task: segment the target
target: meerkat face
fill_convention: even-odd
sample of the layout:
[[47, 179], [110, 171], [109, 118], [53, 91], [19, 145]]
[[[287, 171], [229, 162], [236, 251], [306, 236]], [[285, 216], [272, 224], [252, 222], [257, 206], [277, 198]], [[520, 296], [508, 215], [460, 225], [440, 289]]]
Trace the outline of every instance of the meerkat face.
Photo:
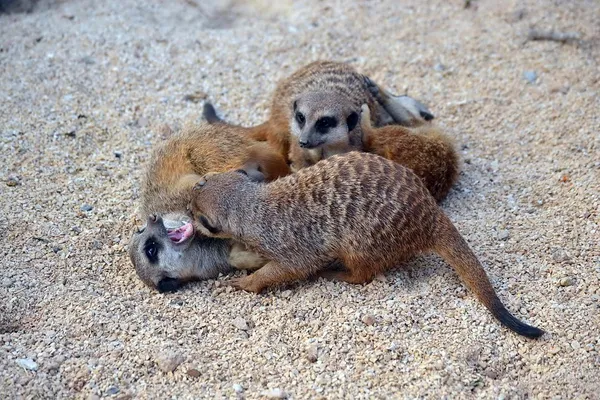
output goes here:
[[[206, 175], [194, 186], [194, 197], [189, 207], [190, 211], [199, 231], [206, 236], [218, 238], [231, 238], [232, 236], [229, 231], [228, 214], [230, 209], [235, 206], [235, 200], [228, 196], [222, 194], [228, 194], [237, 193], [241, 190], [244, 183], [254, 180], [260, 180], [260, 178], [249, 175], [245, 169], [240, 170]], [[258, 170], [258, 175], [263, 176]]]
[[194, 278], [197, 274], [196, 268], [198, 263], [195, 239], [195, 231], [192, 223], [186, 215], [176, 219], [164, 219], [160, 216], [152, 215], [148, 217], [147, 224], [133, 235], [129, 249], [129, 255], [138, 275], [148, 286], [155, 287], [160, 291], [174, 291], [179, 287], [180, 283]]
[[300, 147], [307, 149], [316, 149], [324, 146], [341, 147], [349, 145], [350, 133], [357, 128], [359, 117], [358, 113], [353, 104], [338, 93], [326, 92], [311, 92], [302, 95], [294, 101], [292, 107], [291, 132], [297, 139]]

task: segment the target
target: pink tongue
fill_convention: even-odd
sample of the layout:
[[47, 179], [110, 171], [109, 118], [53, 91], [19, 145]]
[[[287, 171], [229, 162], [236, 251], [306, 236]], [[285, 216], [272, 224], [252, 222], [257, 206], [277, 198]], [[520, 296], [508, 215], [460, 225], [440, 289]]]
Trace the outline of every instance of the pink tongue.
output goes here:
[[180, 243], [186, 240], [193, 235], [193, 228], [191, 223], [187, 223], [176, 229], [171, 229], [167, 231], [168, 236], [172, 241], [176, 243]]

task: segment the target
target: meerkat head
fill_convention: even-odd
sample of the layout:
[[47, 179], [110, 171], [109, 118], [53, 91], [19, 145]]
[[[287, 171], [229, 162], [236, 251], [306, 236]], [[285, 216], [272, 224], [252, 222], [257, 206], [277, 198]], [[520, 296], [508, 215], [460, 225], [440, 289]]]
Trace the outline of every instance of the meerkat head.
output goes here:
[[249, 187], [248, 183], [264, 180], [264, 175], [253, 165], [238, 170], [221, 173], [209, 173], [201, 178], [194, 187], [194, 196], [188, 208], [199, 231], [206, 236], [218, 238], [232, 238], [232, 231], [229, 216], [231, 210], [235, 209], [238, 204], [237, 196], [245, 196], [245, 192]]
[[350, 138], [350, 133], [357, 128], [360, 110], [356, 110], [351, 101], [340, 94], [333, 92], [320, 91], [306, 93], [297, 98], [292, 105], [291, 131], [298, 141], [301, 148], [313, 149], [325, 146], [348, 146]]
[[221, 250], [197, 236], [191, 220], [186, 215], [167, 215], [163, 217], [156, 215], [151, 215], [144, 226], [133, 234], [129, 248], [129, 255], [137, 274], [145, 284], [162, 292], [168, 292], [175, 291], [185, 282], [210, 276], [218, 266], [215, 264]]

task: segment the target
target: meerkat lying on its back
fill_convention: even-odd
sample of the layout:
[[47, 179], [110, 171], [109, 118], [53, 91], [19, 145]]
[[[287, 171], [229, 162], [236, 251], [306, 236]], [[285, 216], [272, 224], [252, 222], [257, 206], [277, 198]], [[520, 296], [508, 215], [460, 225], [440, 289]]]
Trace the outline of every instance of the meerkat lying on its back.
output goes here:
[[[316, 61], [300, 69], [277, 85], [271, 104], [269, 121], [249, 129], [249, 133], [257, 140], [266, 140], [286, 158], [290, 160], [292, 169], [295, 171], [335, 154], [362, 149], [362, 135], [361, 128], [358, 124], [361, 105], [367, 103], [372, 111], [372, 124], [377, 127], [392, 123], [408, 126], [418, 126], [429, 120], [433, 119], [433, 115], [419, 102], [407, 96], [379, 96], [388, 106], [387, 108], [378, 102], [371, 92], [389, 94], [347, 64], [328, 61]], [[393, 113], [386, 112], [388, 107]]]
[[244, 166], [265, 176], [267, 180], [272, 180], [289, 173], [289, 169], [284, 159], [267, 144], [252, 140], [235, 127], [204, 124], [198, 126], [185, 128], [182, 132], [163, 143], [154, 151], [142, 186], [141, 211], [145, 226], [132, 237], [129, 248], [129, 255], [139, 277], [148, 285], [162, 292], [175, 290], [183, 283], [189, 280], [215, 278], [222, 272], [228, 272], [234, 267], [242, 269], [253, 269], [261, 267], [265, 262], [263, 258], [246, 250], [244, 246], [230, 241], [208, 238], [196, 232], [187, 212], [187, 207], [191, 199], [193, 186], [201, 176], [211, 171], [226, 171]]
[[378, 155], [398, 163], [411, 169], [423, 182], [434, 198], [439, 201], [445, 198], [450, 189], [457, 180], [459, 172], [459, 158], [452, 140], [435, 127], [429, 124], [414, 128], [409, 128], [397, 125], [390, 125], [374, 129], [371, 124], [370, 111], [366, 104], [362, 106], [361, 123], [363, 134], [364, 150]]
[[[524, 324], [509, 313], [497, 296], [477, 258], [451, 222], [438, 206], [421, 181], [410, 169], [376, 155], [366, 153], [353, 152], [324, 160], [313, 166], [268, 184], [254, 182], [242, 170], [207, 176], [198, 181], [190, 208], [198, 228], [207, 235], [238, 240], [271, 261], [252, 274], [234, 281], [233, 286], [257, 293], [268, 287], [318, 275], [353, 283], [369, 282], [376, 274], [396, 266], [421, 252], [434, 251], [443, 257], [455, 270], [463, 281], [500, 322], [519, 334], [534, 338], [543, 334], [540, 329]], [[338, 259], [344, 267], [340, 270], [328, 269]]]

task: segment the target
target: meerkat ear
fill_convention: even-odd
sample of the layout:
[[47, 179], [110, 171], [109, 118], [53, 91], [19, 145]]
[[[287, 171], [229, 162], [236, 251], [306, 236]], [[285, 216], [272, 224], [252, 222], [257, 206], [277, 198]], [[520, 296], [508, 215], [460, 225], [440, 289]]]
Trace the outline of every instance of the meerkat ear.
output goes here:
[[209, 232], [214, 235], [216, 235], [222, 232], [222, 228], [218, 225], [211, 224], [208, 220], [204, 215], [201, 215], [198, 219], [199, 223]]
[[359, 118], [357, 113], [356, 112], [352, 112], [347, 118], [348, 131], [353, 131], [356, 126], [358, 122]]
[[249, 177], [251, 181], [258, 182], [265, 182], [265, 176], [260, 165], [256, 162], [252, 161], [249, 161], [240, 168], [235, 172], [241, 173]]

